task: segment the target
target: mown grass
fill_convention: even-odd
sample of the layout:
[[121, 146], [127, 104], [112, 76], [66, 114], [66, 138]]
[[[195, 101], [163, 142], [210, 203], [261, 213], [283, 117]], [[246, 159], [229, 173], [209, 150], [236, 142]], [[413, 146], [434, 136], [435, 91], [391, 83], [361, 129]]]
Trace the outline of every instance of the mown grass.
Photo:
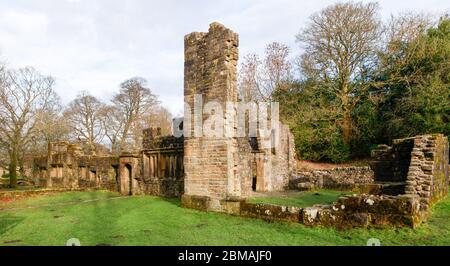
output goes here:
[[351, 192], [345, 192], [329, 190], [322, 190], [313, 192], [311, 191], [303, 192], [299, 192], [294, 195], [281, 197], [263, 197], [251, 198], [249, 201], [253, 203], [266, 203], [280, 205], [288, 206], [305, 207], [312, 206], [316, 204], [328, 204], [332, 203], [337, 200], [341, 196], [351, 194]]
[[[14, 203], [15, 210], [0, 211], [0, 245], [65, 245], [69, 238], [78, 238], [82, 245], [246, 245], [366, 245], [368, 238], [380, 238], [382, 245], [450, 245], [450, 199], [444, 200], [433, 209], [433, 215], [429, 221], [418, 229], [358, 229], [341, 232], [331, 228], [309, 228], [299, 224], [273, 223], [222, 214], [202, 212], [181, 208], [179, 200], [144, 196], [110, 199], [118, 195], [112, 192], [73, 192], [35, 198]], [[69, 202], [100, 199], [101, 200], [75, 204]], [[64, 202], [68, 205], [56, 205]], [[25, 209], [31, 205], [34, 209]]]

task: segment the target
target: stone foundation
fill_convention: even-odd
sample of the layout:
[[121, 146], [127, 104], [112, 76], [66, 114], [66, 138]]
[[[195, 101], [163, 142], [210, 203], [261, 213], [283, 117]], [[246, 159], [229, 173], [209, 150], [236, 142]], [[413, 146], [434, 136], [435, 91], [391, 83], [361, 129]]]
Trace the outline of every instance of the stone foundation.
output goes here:
[[290, 188], [293, 189], [305, 190], [324, 189], [347, 190], [351, 190], [363, 188], [370, 184], [374, 184], [374, 173], [370, 167], [338, 167], [340, 168], [308, 171], [298, 172], [295, 178], [290, 181]]
[[362, 194], [358, 195], [342, 197], [336, 202], [330, 205], [318, 205], [304, 208], [289, 206], [285, 206], [261, 203], [249, 203], [244, 201], [240, 202], [240, 210], [237, 214], [241, 216], [260, 219], [270, 222], [281, 221], [303, 224], [309, 226], [314, 226], [333, 227], [345, 229], [360, 227], [366, 228], [371, 227], [381, 228], [388, 227], [409, 227], [414, 228], [420, 225], [427, 217], [427, 213], [420, 210], [420, 200], [418, 196], [411, 195], [395, 196], [379, 196]]

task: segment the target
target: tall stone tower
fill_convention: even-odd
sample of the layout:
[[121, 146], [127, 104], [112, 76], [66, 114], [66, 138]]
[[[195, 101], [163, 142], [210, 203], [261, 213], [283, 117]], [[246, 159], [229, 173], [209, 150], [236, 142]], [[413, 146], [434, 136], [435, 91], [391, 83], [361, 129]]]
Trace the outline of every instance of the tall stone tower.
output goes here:
[[[208, 102], [215, 101], [222, 107], [225, 118], [223, 125], [223, 132], [231, 132], [236, 130], [236, 116], [235, 109], [226, 112], [226, 102], [237, 102], [237, 72], [238, 50], [238, 35], [229, 29], [218, 23], [212, 23], [208, 32], [204, 33], [195, 32], [185, 36], [185, 69], [184, 88], [185, 102], [191, 107], [191, 116], [185, 115], [185, 119], [191, 119], [191, 128], [185, 130], [184, 157], [185, 183], [185, 193], [182, 199], [184, 207], [206, 210], [227, 211], [230, 200], [241, 197], [241, 180], [239, 176], [237, 163], [238, 159], [238, 139], [233, 137], [220, 137], [194, 136], [194, 121], [200, 119], [204, 122], [209, 116], [202, 113], [196, 118], [193, 111], [195, 98], [202, 95], [202, 110]], [[190, 132], [192, 136], [186, 136], [186, 130]]]

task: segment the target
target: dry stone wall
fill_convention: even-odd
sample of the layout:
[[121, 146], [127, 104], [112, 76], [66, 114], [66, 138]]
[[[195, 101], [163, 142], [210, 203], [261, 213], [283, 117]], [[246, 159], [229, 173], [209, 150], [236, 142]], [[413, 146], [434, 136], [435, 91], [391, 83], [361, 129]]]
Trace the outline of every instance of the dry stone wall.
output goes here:
[[339, 168], [306, 171], [298, 172], [295, 178], [291, 180], [290, 185], [292, 189], [306, 190], [323, 189], [328, 189], [347, 190], [358, 189], [374, 182], [374, 173], [370, 167], [337, 167]]
[[235, 211], [233, 214], [252, 218], [256, 218], [271, 222], [276, 221], [283, 221], [295, 223], [299, 223], [310, 226], [335, 227], [345, 229], [360, 227], [366, 228], [369, 227], [417, 227], [426, 218], [426, 214], [420, 210], [420, 201], [419, 197], [414, 195], [392, 196], [382, 196], [362, 194], [341, 197], [334, 203], [330, 205], [317, 205], [305, 208], [259, 203], [251, 203], [244, 201], [240, 202], [239, 211]]
[[426, 210], [434, 203], [447, 196], [448, 192], [449, 176], [449, 145], [448, 140], [443, 134], [438, 134], [434, 135], [428, 135], [416, 137], [413, 140], [414, 145], [411, 154], [411, 159], [406, 180], [406, 186], [405, 190], [406, 194], [416, 195], [420, 196], [422, 209]]

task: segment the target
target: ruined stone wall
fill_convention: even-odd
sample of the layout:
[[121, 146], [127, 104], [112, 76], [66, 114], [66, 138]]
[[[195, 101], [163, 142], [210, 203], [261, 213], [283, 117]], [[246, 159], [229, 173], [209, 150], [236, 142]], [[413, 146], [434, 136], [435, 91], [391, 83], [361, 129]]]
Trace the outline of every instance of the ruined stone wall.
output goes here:
[[295, 154], [295, 150], [294, 137], [287, 126], [281, 123], [279, 125], [279, 141], [274, 150], [270, 152], [270, 158], [268, 163], [271, 168], [270, 174], [271, 182], [271, 187], [268, 191], [282, 191], [288, 189], [289, 182], [295, 170], [296, 165]]
[[178, 197], [182, 195], [184, 191], [184, 166], [183, 162], [184, 152], [184, 141], [183, 137], [177, 138], [173, 136], [161, 136], [160, 130], [154, 128], [145, 130], [143, 144], [144, 149], [141, 153], [140, 164], [141, 162], [141, 173], [137, 181], [142, 193], [150, 195], [170, 197]]
[[406, 182], [409, 167], [411, 159], [411, 153], [414, 145], [414, 141], [411, 137], [407, 139], [394, 140], [392, 146], [380, 145], [372, 151], [372, 155], [373, 161], [371, 162], [371, 166], [374, 171], [375, 175], [375, 182]]
[[263, 139], [259, 137], [255, 140], [257, 144], [253, 144], [254, 157], [252, 160], [254, 163], [254, 178], [256, 178], [256, 191], [260, 192], [281, 191], [288, 189], [290, 180], [295, 170], [296, 163], [295, 156], [295, 147], [293, 134], [292, 134], [287, 126], [281, 123], [280, 122], [278, 127], [279, 133], [274, 136], [279, 136], [278, 142], [272, 143], [271, 148], [264, 148], [263, 141], [271, 141], [272, 136], [267, 139]]
[[411, 155], [411, 161], [406, 179], [407, 184], [405, 190], [407, 194], [419, 195], [421, 199], [421, 205], [422, 209], [427, 210], [434, 203], [447, 196], [448, 192], [449, 172], [448, 164], [449, 162], [449, 143], [447, 138], [441, 134], [436, 134], [434, 135], [426, 135], [413, 138], [413, 142], [414, 144]]
[[354, 189], [358, 189], [368, 184], [373, 184], [374, 180], [374, 173], [370, 167], [358, 167], [339, 167], [331, 169], [314, 170], [298, 172], [295, 179], [292, 179], [290, 186], [293, 189], [305, 190], [324, 189], [350, 190]]
[[401, 139], [393, 140], [393, 146], [381, 145], [376, 149], [372, 153], [374, 160], [371, 165], [375, 173], [375, 182], [382, 183], [388, 182], [397, 184], [395, 190], [388, 192], [382, 190], [380, 194], [409, 194], [421, 196], [421, 207], [425, 210], [435, 202], [442, 198], [447, 196], [449, 179], [448, 174], [448, 140], [443, 134], [433, 134]]
[[94, 156], [84, 155], [78, 157], [77, 167], [75, 175], [78, 182], [78, 188], [98, 188], [107, 189], [113, 191], [118, 191], [118, 169], [119, 159], [115, 157], [107, 156]]
[[[372, 193], [365, 194], [342, 196], [335, 202], [329, 205], [317, 205], [305, 208], [300, 208], [260, 203], [256, 204], [242, 201], [234, 209], [233, 214], [272, 221], [283, 221], [296, 222], [311, 226], [329, 226], [341, 228], [364, 227], [417, 227], [428, 218], [430, 205], [448, 195], [449, 169], [449, 144], [447, 138], [441, 134], [435, 134], [395, 140], [392, 147], [381, 145], [373, 151], [374, 160], [370, 163], [373, 171], [369, 168], [344, 168], [321, 171], [308, 172], [306, 179], [312, 182], [319, 181], [332, 183], [325, 186], [332, 186], [358, 182], [365, 179], [364, 183], [375, 180], [375, 182], [362, 187]], [[322, 187], [326, 184], [318, 184]]]
[[118, 191], [118, 158], [107, 156], [96, 156], [83, 154], [80, 146], [66, 142], [53, 142], [49, 143], [47, 156], [36, 157], [33, 159], [32, 174], [33, 183], [37, 186], [51, 188], [67, 188], [71, 189], [84, 188], [95, 188], [106, 189], [114, 191]]
[[426, 218], [426, 214], [420, 210], [420, 199], [415, 195], [388, 196], [360, 194], [362, 195], [355, 195], [342, 197], [336, 202], [331, 205], [315, 206], [303, 209], [301, 213], [301, 222], [306, 225], [311, 226], [331, 226], [340, 228], [367, 227], [410, 227], [414, 228], [420, 225]]
[[302, 208], [301, 207], [277, 205], [264, 203], [251, 203], [243, 200], [237, 203], [239, 206], [234, 209], [231, 214], [260, 219], [272, 222], [275, 221], [284, 221], [303, 224], [309, 226], [333, 227], [345, 229], [360, 227], [366, 228], [371, 227], [381, 228], [388, 227], [410, 227], [414, 228], [420, 225], [426, 218], [426, 214], [420, 209], [420, 198], [416, 195], [387, 196], [360, 194], [340, 197], [335, 203], [328, 205], [318, 205]]
[[253, 189], [253, 180], [252, 176], [256, 178], [256, 168], [255, 161], [257, 154], [253, 152], [252, 148], [248, 139], [249, 138], [238, 138], [238, 150], [237, 154], [238, 158], [237, 170], [236, 174], [240, 176], [237, 178], [240, 179], [241, 189], [241, 193], [240, 197], [245, 198], [250, 196]]
[[[226, 111], [226, 102], [237, 102], [236, 82], [238, 53], [238, 35], [218, 23], [211, 23], [208, 33], [191, 33], [185, 37], [185, 76], [184, 87], [185, 101], [193, 109], [195, 95], [202, 94], [204, 104], [211, 101], [217, 101]], [[188, 207], [189, 196], [206, 196], [210, 198], [208, 209], [222, 211], [221, 200], [241, 196], [241, 188], [242, 178], [251, 178], [239, 176], [237, 169], [238, 155], [238, 140], [234, 138], [217, 137], [213, 138], [185, 136], [184, 147], [185, 193], [183, 198], [184, 206]], [[234, 114], [227, 113], [225, 121], [224, 131], [235, 130]], [[205, 122], [206, 117], [200, 118]]]

